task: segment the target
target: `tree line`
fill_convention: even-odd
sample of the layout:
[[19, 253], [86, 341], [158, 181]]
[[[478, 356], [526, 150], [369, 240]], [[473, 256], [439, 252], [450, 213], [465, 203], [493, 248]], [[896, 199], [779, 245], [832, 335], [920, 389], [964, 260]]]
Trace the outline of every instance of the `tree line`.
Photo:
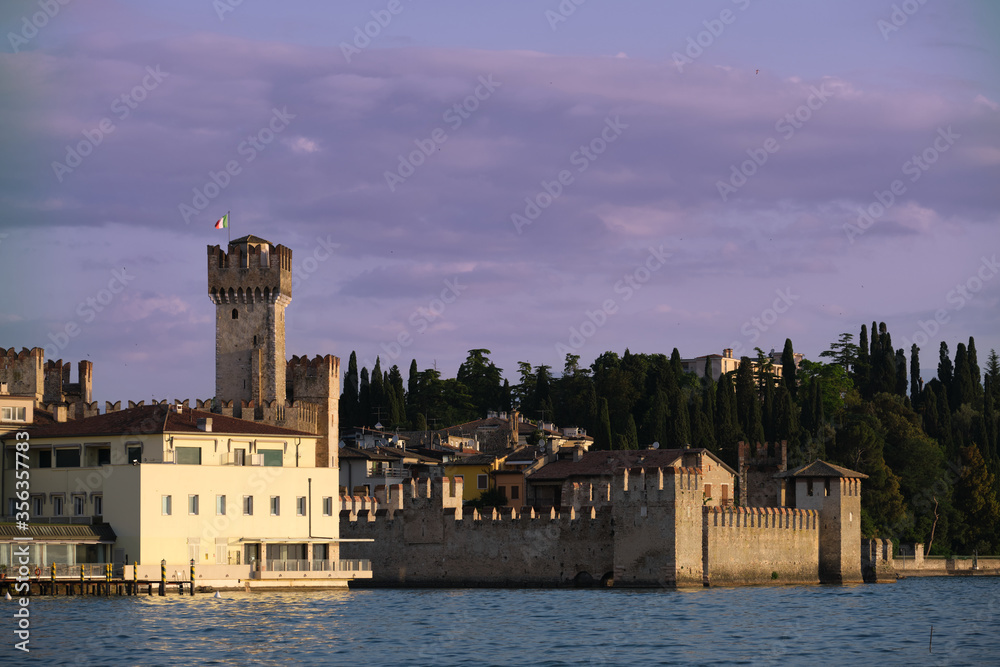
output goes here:
[[792, 340], [786, 340], [779, 360], [756, 348], [756, 357], [742, 356], [738, 369], [713, 381], [709, 357], [703, 375], [685, 371], [677, 348], [668, 355], [604, 352], [588, 367], [580, 365], [580, 356], [568, 353], [559, 378], [549, 366], [518, 362], [517, 382], [513, 385], [490, 359], [490, 349], [471, 349], [454, 378], [443, 378], [437, 369], [419, 369], [413, 360], [405, 382], [397, 365], [383, 371], [378, 358], [371, 372], [358, 368], [355, 352], [351, 352], [340, 402], [340, 423], [344, 428], [381, 425], [388, 430], [421, 430], [442, 428], [484, 417], [490, 411], [519, 411], [530, 419], [586, 428], [597, 449], [634, 449], [658, 442], [662, 448], [699, 447], [711, 450], [735, 469], [738, 442], [788, 442], [789, 467], [820, 458], [869, 475], [862, 485], [862, 530], [864, 535], [891, 537], [897, 542], [924, 542], [932, 554], [1000, 553], [1000, 456], [997, 451], [1000, 414], [1000, 360], [992, 349], [982, 371], [973, 337], [957, 344], [953, 357], [946, 342], [939, 344], [937, 376], [925, 383], [920, 375], [920, 348], [894, 349], [885, 324], [862, 325], [856, 343], [853, 333], [844, 333], [815, 361], [803, 359], [796, 365]]

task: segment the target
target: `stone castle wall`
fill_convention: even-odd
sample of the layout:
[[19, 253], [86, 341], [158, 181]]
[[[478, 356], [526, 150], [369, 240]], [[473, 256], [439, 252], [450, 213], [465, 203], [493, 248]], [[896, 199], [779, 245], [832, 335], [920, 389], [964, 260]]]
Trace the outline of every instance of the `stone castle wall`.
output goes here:
[[[612, 579], [616, 587], [681, 587], [711, 585], [816, 583], [820, 580], [820, 511], [814, 510], [705, 507], [700, 472], [695, 468], [629, 469], [612, 480], [609, 504], [571, 506], [561, 514], [553, 509], [539, 515], [530, 509], [520, 513], [507, 508], [483, 516], [462, 507], [461, 480], [426, 480], [390, 487], [382, 498], [341, 497], [341, 539], [372, 539], [374, 542], [342, 542], [341, 557], [371, 559], [373, 567], [372, 585], [454, 586], [557, 586], [588, 585]], [[591, 489], [580, 489], [577, 499], [591, 498]]]
[[812, 584], [819, 583], [819, 528], [817, 511], [786, 508], [734, 508], [706, 507], [703, 512], [707, 583], [714, 585], [726, 585], [755, 583]]

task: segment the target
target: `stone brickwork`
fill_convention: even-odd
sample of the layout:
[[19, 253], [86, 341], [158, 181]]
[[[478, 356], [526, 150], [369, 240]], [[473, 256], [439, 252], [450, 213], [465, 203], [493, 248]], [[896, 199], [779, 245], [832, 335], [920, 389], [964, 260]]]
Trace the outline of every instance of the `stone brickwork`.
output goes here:
[[861, 541], [862, 547], [862, 555], [861, 564], [863, 580], [867, 583], [875, 583], [894, 582], [898, 578], [894, 567], [893, 550], [893, 542], [889, 539], [864, 539]]
[[226, 253], [217, 246], [208, 246], [208, 290], [210, 298], [216, 306], [216, 398], [226, 401], [254, 401], [257, 405], [273, 401], [285, 404], [286, 377], [284, 310], [292, 299], [292, 250], [280, 245], [275, 247], [262, 239], [250, 236], [230, 243]]
[[36, 347], [29, 349], [24, 347], [19, 353], [12, 347], [8, 349], [0, 348], [0, 382], [7, 383], [9, 393], [13, 395], [32, 396], [36, 402], [43, 400], [44, 394], [44, 352], [42, 348]]
[[216, 308], [216, 396], [212, 411], [251, 421], [304, 431], [317, 435], [316, 466], [336, 466], [339, 429], [340, 359], [331, 355], [285, 359], [285, 310], [292, 298], [292, 250], [282, 245], [275, 246], [258, 237], [248, 236], [228, 243], [228, 253], [217, 246], [208, 246], [208, 293]]
[[[854, 562], [860, 579], [860, 532], [857, 526], [827, 520], [827, 530], [854, 531], [835, 540], [824, 534], [823, 512], [819, 509], [706, 507], [699, 470], [695, 468], [633, 468], [613, 477], [610, 484], [576, 484], [572, 489], [573, 503], [561, 514], [552, 509], [540, 515], [529, 509], [521, 513], [506, 508], [486, 516], [462, 508], [461, 480], [425, 480], [378, 490], [378, 498], [342, 497], [341, 537], [345, 539], [373, 539], [371, 543], [342, 542], [342, 558], [367, 558], [373, 562], [373, 585], [458, 586], [567, 586], [612, 581], [616, 587], [675, 587], [774, 583], [797, 584], [833, 581], [822, 572], [836, 570], [837, 581], [852, 581]], [[823, 539], [843, 545], [842, 562], [835, 568], [821, 562]], [[855, 496], [845, 493], [842, 497], [851, 513]], [[851, 543], [858, 549], [849, 554]]]
[[707, 584], [728, 585], [754, 583], [819, 584], [819, 527], [817, 511], [787, 508], [734, 508], [706, 507], [704, 513], [705, 549]]
[[287, 362], [286, 381], [286, 394], [289, 400], [297, 404], [309, 403], [316, 406], [316, 428], [310, 432], [320, 435], [316, 449], [317, 466], [338, 466], [339, 416], [340, 374], [340, 359], [333, 355], [317, 356], [310, 359], [306, 356], [294, 356]]
[[[92, 400], [92, 386], [93, 364], [89, 360], [78, 361], [78, 382], [71, 382], [72, 363], [60, 360], [44, 361], [44, 349], [36, 347], [31, 349], [23, 348], [19, 353], [13, 348], [5, 349], [0, 347], [0, 382], [7, 383], [7, 391], [12, 395], [32, 397], [39, 408], [44, 404], [89, 404]], [[71, 418], [83, 418], [82, 406], [80, 410], [70, 409]]]
[[755, 448], [749, 443], [740, 440], [738, 448], [739, 505], [745, 507], [777, 507], [783, 504], [778, 496], [778, 484], [774, 477], [775, 473], [787, 471], [787, 444], [785, 440], [778, 443], [757, 443]]

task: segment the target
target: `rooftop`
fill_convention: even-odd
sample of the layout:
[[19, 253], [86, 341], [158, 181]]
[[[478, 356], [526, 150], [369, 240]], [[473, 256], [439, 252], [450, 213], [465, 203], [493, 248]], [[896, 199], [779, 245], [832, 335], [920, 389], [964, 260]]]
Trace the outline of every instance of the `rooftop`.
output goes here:
[[56, 437], [95, 436], [176, 433], [205, 433], [198, 426], [198, 419], [212, 419], [212, 433], [227, 434], [277, 435], [305, 437], [315, 437], [313, 434], [198, 410], [184, 409], [180, 412], [174, 411], [173, 406], [158, 404], [132, 408], [106, 413], [83, 419], [63, 422], [53, 422], [32, 431], [32, 438]]

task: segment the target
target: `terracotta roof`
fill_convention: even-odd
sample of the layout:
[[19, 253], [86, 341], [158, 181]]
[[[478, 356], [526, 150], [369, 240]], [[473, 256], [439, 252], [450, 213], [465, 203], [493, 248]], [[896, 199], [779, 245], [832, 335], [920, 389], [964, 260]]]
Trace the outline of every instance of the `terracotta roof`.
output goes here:
[[792, 477], [832, 477], [868, 479], [867, 475], [839, 466], [820, 460], [815, 461], [792, 470], [776, 474], [775, 477], [779, 478]]
[[597, 476], [609, 473], [614, 474], [628, 468], [642, 467], [653, 468], [672, 466], [685, 452], [698, 451], [702, 450], [658, 449], [656, 450], [616, 450], [592, 451], [584, 453], [579, 461], [559, 460], [545, 465], [528, 477], [532, 480], [559, 480], [574, 476]]
[[493, 464], [497, 459], [497, 455], [487, 454], [475, 454], [473, 455], [454, 459], [444, 466], [481, 466]]
[[229, 241], [229, 245], [235, 245], [245, 243], [265, 243], [274, 246], [270, 242], [254, 235], [248, 235]]
[[397, 461], [398, 457], [389, 456], [370, 449], [363, 449], [350, 446], [346, 446], [339, 449], [338, 455], [339, 459], [354, 459], [380, 461]]
[[98, 415], [80, 420], [70, 420], [45, 426], [32, 431], [32, 438], [144, 434], [181, 433], [188, 432], [205, 433], [197, 427], [198, 418], [212, 418], [212, 433], [234, 434], [304, 436], [315, 436], [306, 432], [289, 429], [198, 410], [184, 409], [179, 413], [169, 410], [171, 406], [158, 404], [132, 408]]

